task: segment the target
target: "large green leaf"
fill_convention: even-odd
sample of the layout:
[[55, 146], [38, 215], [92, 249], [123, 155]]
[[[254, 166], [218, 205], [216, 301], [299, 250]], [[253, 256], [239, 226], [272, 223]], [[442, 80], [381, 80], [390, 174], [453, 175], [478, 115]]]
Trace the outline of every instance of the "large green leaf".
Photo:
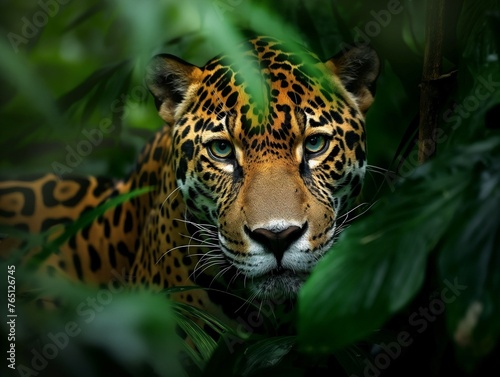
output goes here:
[[386, 197], [375, 206], [372, 214], [344, 231], [338, 242], [321, 261], [300, 293], [298, 326], [299, 344], [303, 350], [311, 352], [330, 352], [360, 339], [379, 327], [396, 312], [409, 302], [419, 289], [424, 279], [427, 255], [435, 246], [447, 229], [456, 209], [461, 205], [468, 176], [464, 166], [469, 162], [460, 157], [454, 161], [456, 169], [449, 169], [449, 155], [419, 168], [394, 194]]
[[500, 216], [498, 216], [500, 208], [500, 159], [498, 153], [495, 159], [486, 157], [482, 164], [477, 164], [468, 194], [468, 200], [456, 215], [445, 240], [439, 259], [441, 281], [452, 282], [455, 287], [447, 296], [447, 321], [448, 329], [458, 348], [461, 362], [469, 366], [492, 350], [500, 335], [500, 323], [497, 318], [500, 311]]

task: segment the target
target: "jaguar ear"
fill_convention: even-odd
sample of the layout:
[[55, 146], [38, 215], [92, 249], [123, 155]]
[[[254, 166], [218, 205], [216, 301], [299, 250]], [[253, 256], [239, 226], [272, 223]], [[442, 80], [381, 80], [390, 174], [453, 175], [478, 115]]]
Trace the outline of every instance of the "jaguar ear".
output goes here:
[[326, 65], [339, 77], [346, 90], [350, 92], [355, 98], [361, 111], [365, 113], [374, 101], [374, 94], [375, 82], [378, 76], [380, 68], [380, 62], [378, 57], [374, 50], [367, 46], [363, 47], [355, 47], [346, 51], [342, 51], [338, 54], [327, 61]]
[[154, 97], [156, 106], [160, 115], [167, 123], [172, 124], [175, 120], [176, 113], [189, 90], [190, 85], [195, 82], [201, 72], [199, 68], [172, 55], [166, 54], [161, 54], [154, 57], [150, 62], [146, 71], [146, 84]]

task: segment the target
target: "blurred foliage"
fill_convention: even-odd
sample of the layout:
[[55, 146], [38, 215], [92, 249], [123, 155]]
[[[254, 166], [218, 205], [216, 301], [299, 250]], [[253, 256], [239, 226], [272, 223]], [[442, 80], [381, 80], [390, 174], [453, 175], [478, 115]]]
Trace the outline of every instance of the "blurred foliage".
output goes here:
[[[425, 2], [412, 0], [338, 1], [262, 0], [145, 0], [67, 1], [45, 0], [28, 2], [0, 1], [0, 105], [0, 167], [2, 176], [54, 171], [56, 164], [63, 164], [89, 131], [99, 129], [104, 137], [85, 158], [70, 167], [73, 173], [122, 177], [130, 170], [142, 145], [162, 124], [143, 82], [145, 63], [157, 52], [167, 52], [199, 65], [243, 38], [243, 29], [299, 41], [326, 60], [347, 45], [369, 42], [379, 54], [384, 66], [378, 81], [376, 99], [367, 116], [369, 169], [363, 195], [364, 201], [375, 205], [343, 233], [335, 247], [325, 256], [300, 294], [297, 317], [298, 342], [294, 336], [260, 336], [240, 337], [215, 319], [168, 301], [163, 297], [117, 292], [104, 308], [33, 318], [29, 310], [18, 317], [17, 363], [34, 368], [32, 375], [102, 376], [112, 373], [125, 376], [182, 376], [183, 359], [193, 360], [192, 375], [217, 376], [300, 376], [312, 374], [367, 375], [443, 375], [484, 374], [488, 367], [498, 367], [500, 264], [499, 214], [500, 204], [500, 142], [498, 133], [500, 108], [499, 29], [500, 8], [498, 0], [459, 0], [446, 2], [443, 62], [443, 74], [459, 71], [443, 82], [443, 107], [436, 139], [436, 158], [418, 167], [416, 144], [419, 104], [419, 87], [425, 43]], [[32, 360], [73, 320], [82, 329], [47, 366], [37, 370]], [[63, 292], [75, 309], [104, 292], [66, 286]], [[174, 327], [176, 323], [198, 344], [199, 354], [175, 342]], [[223, 338], [217, 345], [190, 317], [209, 323]], [[239, 347], [227, 348], [227, 340], [237, 338]], [[49, 291], [68, 285], [56, 282]]]

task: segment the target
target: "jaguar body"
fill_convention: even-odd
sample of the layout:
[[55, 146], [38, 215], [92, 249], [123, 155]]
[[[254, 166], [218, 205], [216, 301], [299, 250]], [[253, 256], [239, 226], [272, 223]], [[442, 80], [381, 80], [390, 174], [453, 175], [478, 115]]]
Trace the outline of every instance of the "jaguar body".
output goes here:
[[[110, 209], [74, 234], [38, 268], [42, 272], [65, 275], [88, 284], [106, 284], [113, 276], [114, 271], [126, 271], [131, 284], [152, 289], [185, 286], [213, 287], [256, 300], [282, 296], [293, 298], [317, 262], [331, 248], [338, 230], [339, 217], [360, 192], [366, 165], [364, 116], [373, 101], [372, 88], [378, 72], [378, 59], [370, 48], [352, 48], [324, 62], [304, 48], [290, 45], [269, 37], [258, 37], [241, 44], [235, 53], [216, 57], [200, 68], [168, 54], [153, 58], [148, 70], [146, 80], [165, 125], [144, 149], [134, 171], [125, 179], [120, 181], [47, 175], [35, 179], [0, 182], [0, 224], [36, 233], [68, 223], [119, 195], [150, 185], [151, 191]], [[174, 293], [173, 298], [223, 316], [220, 303], [206, 288]], [[20, 243], [11, 236], [3, 240], [0, 248], [7, 250]], [[31, 259], [40, 250], [32, 250], [25, 258]]]

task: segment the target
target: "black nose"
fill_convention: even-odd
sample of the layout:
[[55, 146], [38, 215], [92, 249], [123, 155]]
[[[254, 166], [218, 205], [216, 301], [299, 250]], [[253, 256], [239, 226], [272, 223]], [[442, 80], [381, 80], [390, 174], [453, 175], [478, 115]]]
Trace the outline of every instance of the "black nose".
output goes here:
[[268, 251], [273, 253], [279, 263], [280, 263], [284, 253], [292, 243], [301, 237], [305, 232], [307, 228], [307, 222], [303, 227], [295, 226], [291, 226], [279, 232], [274, 232], [261, 227], [251, 231], [247, 228], [247, 233], [250, 238], [264, 246]]

